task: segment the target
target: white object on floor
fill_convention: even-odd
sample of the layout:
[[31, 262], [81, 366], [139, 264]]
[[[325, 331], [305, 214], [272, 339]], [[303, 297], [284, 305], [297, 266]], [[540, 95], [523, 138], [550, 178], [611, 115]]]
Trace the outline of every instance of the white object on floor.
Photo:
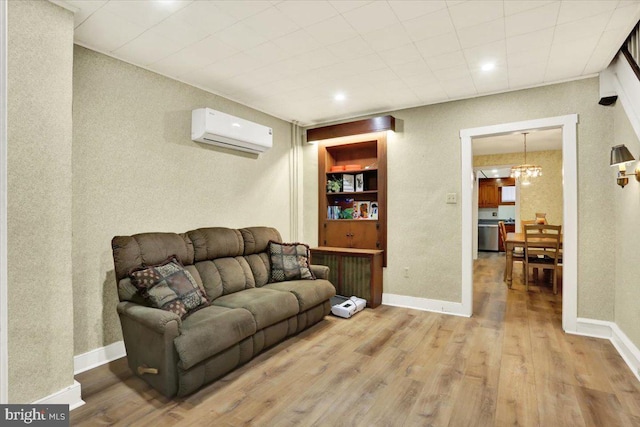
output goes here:
[[349, 318], [358, 312], [363, 310], [366, 305], [366, 301], [367, 300], [353, 296], [350, 299], [339, 304], [332, 306], [331, 311], [336, 316], [345, 318]]

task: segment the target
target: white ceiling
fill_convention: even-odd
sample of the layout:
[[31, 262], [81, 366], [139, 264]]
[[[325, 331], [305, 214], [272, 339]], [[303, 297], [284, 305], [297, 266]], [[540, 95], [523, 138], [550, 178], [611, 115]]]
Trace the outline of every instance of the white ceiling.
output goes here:
[[[640, 0], [628, 1], [519, 1], [515, 0], [427, 1], [378, 0], [374, 1], [318, 1], [64, 0], [75, 9], [75, 42], [81, 45], [218, 94], [287, 120], [297, 120], [303, 125], [546, 84], [593, 75], [606, 67], [640, 17]], [[496, 64], [492, 71], [482, 71], [481, 66], [488, 63]], [[339, 102], [333, 98], [340, 92], [347, 98]]]
[[[472, 143], [473, 156], [480, 155], [514, 153], [524, 153], [524, 136], [522, 132], [510, 134], [477, 138], [473, 138]], [[560, 127], [555, 129], [537, 130], [531, 130], [527, 131], [526, 139], [527, 145], [527, 152], [555, 150], [562, 150], [562, 131]]]

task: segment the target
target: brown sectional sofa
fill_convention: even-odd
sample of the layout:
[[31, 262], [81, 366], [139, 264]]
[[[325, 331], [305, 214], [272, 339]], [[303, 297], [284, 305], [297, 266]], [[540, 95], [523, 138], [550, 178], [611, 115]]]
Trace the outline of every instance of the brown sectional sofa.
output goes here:
[[[165, 396], [183, 396], [218, 378], [251, 359], [263, 350], [319, 322], [330, 312], [330, 299], [335, 293], [335, 287], [327, 280], [329, 269], [323, 266], [310, 266], [317, 280], [298, 280], [270, 283], [270, 264], [267, 245], [270, 240], [281, 242], [281, 236], [275, 228], [253, 227], [243, 229], [213, 228], [198, 229], [181, 234], [167, 233], [149, 233], [114, 237], [112, 247], [120, 302], [117, 308], [121, 323], [129, 365], [132, 370]], [[211, 304], [194, 312], [184, 319], [172, 312], [149, 307], [130, 281], [129, 273], [134, 269], [159, 263], [171, 256], [175, 256], [196, 281], [206, 292]], [[138, 371], [142, 368], [157, 369], [157, 374]]]

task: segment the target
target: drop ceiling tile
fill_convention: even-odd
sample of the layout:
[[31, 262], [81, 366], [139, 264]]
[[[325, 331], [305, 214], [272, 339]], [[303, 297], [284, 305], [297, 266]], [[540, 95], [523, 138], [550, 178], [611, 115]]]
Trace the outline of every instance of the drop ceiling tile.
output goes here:
[[152, 64], [150, 68], [166, 75], [181, 77], [191, 72], [202, 68], [214, 62], [231, 56], [239, 52], [235, 49], [216, 38], [216, 36], [210, 36], [203, 40], [162, 59]]
[[[98, 10], [81, 24], [74, 32], [74, 39], [78, 42], [96, 50], [106, 52], [110, 52], [120, 47], [143, 33], [144, 28], [140, 26], [109, 12], [104, 7]], [[112, 28], [117, 28], [118, 32], [112, 32]]]
[[533, 32], [544, 29], [552, 28], [556, 25], [560, 4], [558, 3], [551, 3], [551, 4], [508, 16], [505, 18], [506, 32], [507, 37], [512, 37]]
[[536, 63], [531, 65], [522, 67], [509, 67], [509, 87], [513, 89], [518, 88], [534, 86], [539, 85], [544, 83], [544, 77], [546, 69], [546, 63]]
[[354, 9], [359, 8], [368, 4], [372, 2], [372, 0], [356, 1], [358, 0], [337, 0], [328, 2], [340, 13], [344, 13]]
[[428, 85], [440, 85], [439, 80], [435, 77], [433, 73], [429, 71], [425, 73], [417, 74], [405, 77], [401, 80], [405, 83], [404, 84], [411, 88], [423, 86]]
[[189, 5], [191, 1], [160, 2], [158, 1], [152, 2], [141, 0], [129, 0], [127, 1], [110, 1], [102, 8], [105, 10], [142, 27], [146, 28], [155, 25], [168, 17], [168, 16]]
[[381, 52], [378, 52], [378, 55], [389, 65], [397, 65], [422, 59], [421, 55], [413, 43], [408, 43], [408, 44]]
[[299, 25], [294, 22], [283, 13], [273, 6], [269, 8], [243, 20], [242, 22], [248, 27], [252, 29], [261, 36], [271, 40], [296, 31], [300, 28]]
[[338, 12], [330, 3], [311, 0], [298, 0], [296, 1], [284, 1], [277, 4], [276, 7], [293, 21], [298, 23], [302, 28], [325, 20], [338, 14]]
[[449, 99], [447, 94], [439, 83], [435, 84], [430, 84], [422, 86], [412, 87], [412, 89], [416, 95], [421, 101], [427, 105], [430, 104], [447, 101]]
[[545, 47], [550, 47], [552, 43], [555, 30], [553, 27], [546, 29], [516, 36], [507, 38], [506, 41], [507, 54], [516, 53], [524, 51], [533, 50]]
[[108, 0], [68, 0], [65, 2], [76, 8], [79, 10], [74, 14], [74, 27], [77, 27], [95, 12], [106, 4]]
[[406, 33], [402, 24], [398, 23], [380, 30], [373, 31], [362, 35], [362, 37], [375, 51], [382, 51], [390, 49], [410, 43], [412, 41]]
[[316, 49], [320, 47], [320, 43], [304, 30], [301, 29], [273, 40], [273, 43], [285, 51], [288, 51], [294, 53]]
[[469, 71], [466, 67], [453, 67], [448, 69], [435, 70], [433, 73], [434, 75], [441, 83], [453, 80], [469, 79], [471, 81], [473, 80]]
[[162, 37], [170, 40], [184, 47], [204, 39], [209, 36], [210, 33], [189, 25], [173, 16], [172, 16], [148, 30], [147, 33], [151, 33], [158, 37]]
[[266, 65], [282, 60], [291, 56], [295, 55], [296, 52], [284, 50], [273, 42], [267, 42], [252, 48], [244, 51], [248, 55], [258, 60], [263, 64]]
[[212, 1], [211, 3], [229, 15], [233, 16], [237, 20], [241, 20], [257, 14], [272, 6], [269, 2], [257, 0], [255, 1], [248, 0], [238, 1], [227, 1], [223, 0], [221, 1]]
[[505, 23], [504, 19], [498, 19], [493, 21], [470, 27], [459, 29], [457, 32], [461, 47], [464, 49], [486, 44], [505, 39]]
[[140, 64], [146, 66], [170, 55], [180, 50], [183, 46], [169, 39], [159, 36], [148, 31], [137, 38], [113, 52], [116, 56], [125, 60], [125, 61]]
[[466, 77], [463, 77], [442, 82], [442, 88], [450, 99], [454, 99], [466, 97], [476, 96], [477, 92], [472, 80], [470, 76]]
[[359, 35], [351, 39], [329, 45], [327, 48], [334, 56], [340, 59], [345, 60], [374, 53], [374, 51]]
[[305, 65], [305, 71], [320, 68], [324, 66], [335, 64], [338, 60], [330, 51], [325, 48], [321, 48], [308, 52], [304, 52], [294, 57], [298, 60], [302, 61]]
[[469, 1], [452, 6], [448, 8], [452, 20], [457, 29], [474, 26], [479, 24], [496, 20], [504, 17], [504, 12], [503, 1], [493, 0], [487, 1]]
[[207, 57], [194, 52], [193, 50], [184, 49], [166, 57], [150, 65], [149, 68], [162, 74], [173, 77], [180, 77], [192, 71], [209, 65], [212, 61]]
[[401, 0], [389, 1], [389, 4], [400, 21], [410, 20], [423, 15], [446, 9], [447, 5], [445, 1], [439, 1], [435, 0], [429, 1]]
[[422, 58], [420, 60], [402, 64], [394, 65], [390, 67], [396, 74], [399, 78], [403, 79], [412, 76], [421, 74], [430, 73], [431, 71], [426, 63]]
[[216, 33], [216, 37], [227, 44], [239, 50], [247, 50], [262, 44], [268, 41], [266, 38], [247, 26], [242, 22], [238, 22], [230, 27], [221, 31]]
[[426, 58], [426, 62], [431, 70], [438, 70], [458, 66], [462, 66], [466, 67], [467, 65], [466, 59], [462, 51], [455, 51], [447, 54], [431, 57]]
[[402, 22], [408, 34], [413, 41], [418, 41], [449, 33], [455, 33], [455, 28], [450, 18], [448, 10], [447, 9], [425, 15]]
[[506, 43], [505, 39], [500, 41], [468, 49], [464, 49], [464, 54], [467, 60], [469, 67], [473, 69], [481, 67], [484, 63], [491, 62], [498, 64], [506, 63]]
[[504, 2], [504, 6], [505, 16], [508, 16], [520, 13], [528, 10], [537, 8], [557, 2], [550, 0], [545, 1], [527, 0], [510, 0]]
[[507, 58], [509, 69], [512, 67], [521, 67], [530, 66], [533, 64], [542, 64], [546, 67], [550, 54], [551, 46], [524, 51], [519, 51], [509, 54]]
[[609, 22], [610, 12], [605, 13], [574, 21], [558, 25], [555, 30], [554, 37], [554, 43], [564, 43], [596, 35], [601, 35], [604, 31], [608, 22]]
[[217, 7], [214, 3], [206, 1], [195, 1], [176, 13], [170, 17], [181, 21], [197, 30], [212, 34], [216, 33], [229, 27], [238, 21], [236, 18]]
[[480, 70], [472, 72], [472, 76], [476, 90], [480, 93], [488, 93], [508, 90], [509, 86], [508, 73], [506, 69], [497, 69], [490, 72], [484, 72]]
[[415, 43], [418, 50], [424, 58], [427, 58], [444, 54], [460, 50], [461, 49], [456, 33], [449, 33], [427, 39], [425, 39]]
[[605, 30], [607, 31], [614, 30], [623, 30], [627, 34], [629, 33], [640, 17], [640, 3], [634, 2], [635, 3], [622, 7], [618, 7], [612, 14]]
[[337, 16], [310, 26], [304, 29], [321, 43], [326, 45], [336, 43], [356, 37], [358, 34], [345, 20], [342, 16]]
[[557, 23], [562, 24], [579, 20], [603, 13], [607, 12], [610, 13], [617, 7], [617, 1], [599, 1], [587, 0], [585, 1], [573, 0], [571, 1], [562, 1]]
[[394, 24], [398, 22], [392, 10], [386, 1], [375, 1], [366, 5], [344, 13], [342, 15], [353, 28], [361, 34], [381, 29]]

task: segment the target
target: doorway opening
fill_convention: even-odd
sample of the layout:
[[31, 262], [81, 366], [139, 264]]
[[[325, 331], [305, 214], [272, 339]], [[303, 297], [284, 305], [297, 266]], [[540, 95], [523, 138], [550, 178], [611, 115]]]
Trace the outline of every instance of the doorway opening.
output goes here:
[[473, 140], [481, 138], [494, 137], [537, 130], [559, 129], [562, 136], [562, 187], [563, 201], [562, 205], [563, 243], [563, 279], [562, 324], [564, 331], [575, 332], [577, 321], [577, 143], [576, 128], [578, 115], [569, 115], [460, 130], [462, 166], [461, 167], [462, 249], [462, 303], [465, 313], [470, 316], [473, 314], [473, 275], [474, 239], [477, 234], [474, 230], [477, 226], [477, 220], [474, 220], [474, 201]]

